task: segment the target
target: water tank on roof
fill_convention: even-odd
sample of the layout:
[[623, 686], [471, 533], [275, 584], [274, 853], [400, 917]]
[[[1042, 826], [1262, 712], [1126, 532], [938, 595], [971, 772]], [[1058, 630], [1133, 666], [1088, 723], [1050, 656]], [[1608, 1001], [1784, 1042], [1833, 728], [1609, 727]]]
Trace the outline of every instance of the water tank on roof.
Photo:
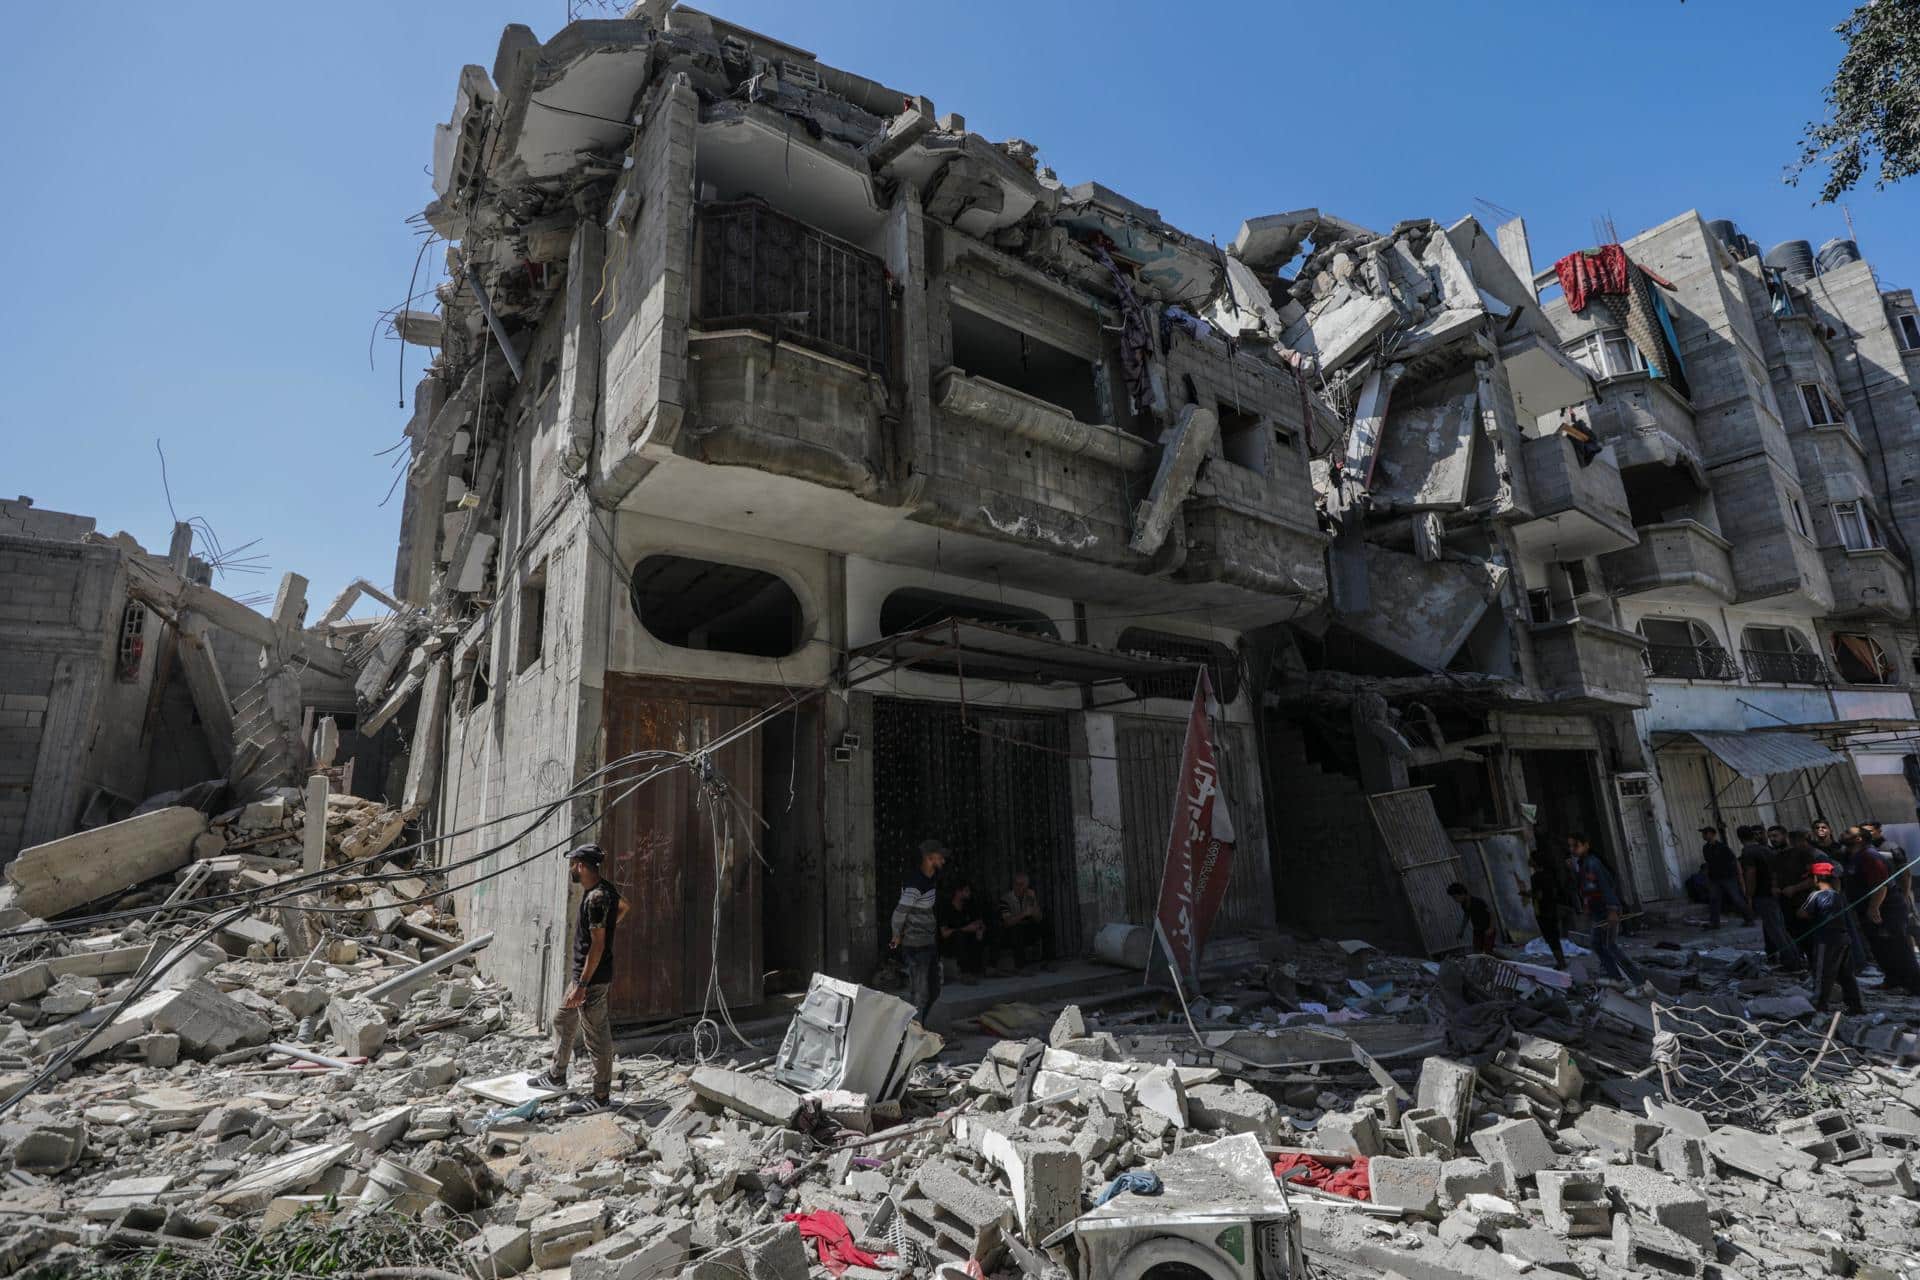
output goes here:
[[1731, 249], [1737, 242], [1739, 235], [1737, 225], [1731, 220], [1717, 219], [1706, 222], [1707, 229], [1712, 236]]
[[1763, 257], [1764, 264], [1779, 271], [1790, 280], [1799, 281], [1807, 279], [1816, 273], [1812, 246], [1806, 240], [1793, 240], [1775, 244]]
[[1856, 242], [1850, 239], [1835, 238], [1822, 245], [1816, 259], [1817, 270], [1823, 274], [1860, 260], [1860, 255]]

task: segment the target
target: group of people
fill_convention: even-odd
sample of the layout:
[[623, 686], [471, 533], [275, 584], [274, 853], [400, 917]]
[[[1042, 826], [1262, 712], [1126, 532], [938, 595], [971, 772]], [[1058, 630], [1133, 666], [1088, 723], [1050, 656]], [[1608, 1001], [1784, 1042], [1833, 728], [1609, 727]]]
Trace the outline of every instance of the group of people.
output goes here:
[[[1551, 951], [1556, 968], [1565, 969], [1564, 922], [1570, 918], [1587, 922], [1590, 946], [1609, 978], [1638, 984], [1644, 978], [1617, 943], [1622, 904], [1611, 873], [1583, 832], [1566, 836], [1564, 854], [1557, 856], [1542, 845], [1532, 851], [1530, 881], [1522, 887], [1522, 897], [1530, 903], [1541, 936]], [[1491, 953], [1499, 935], [1490, 906], [1461, 883], [1453, 883], [1447, 891], [1462, 910], [1462, 935], [1476, 951]]]
[[911, 1000], [923, 1024], [943, 988], [943, 960], [952, 959], [961, 981], [973, 981], [986, 974], [995, 958], [1009, 953], [1016, 970], [1045, 959], [1044, 913], [1029, 874], [1017, 870], [990, 914], [976, 899], [972, 884], [963, 880], [948, 885], [941, 882], [949, 851], [941, 841], [928, 839], [919, 846], [917, 864], [906, 876], [890, 921], [890, 949], [900, 952], [906, 967]]
[[1860, 1011], [1857, 977], [1876, 965], [1887, 985], [1920, 996], [1920, 964], [1914, 949], [1917, 921], [1910, 856], [1873, 821], [1849, 827], [1837, 837], [1828, 821], [1819, 818], [1808, 831], [1789, 831], [1781, 826], [1741, 826], [1733, 833], [1741, 848], [1737, 856], [1717, 826], [1702, 826], [1702, 865], [1689, 882], [1689, 894], [1709, 905], [1709, 927], [1720, 928], [1727, 908], [1760, 925], [1770, 960], [1784, 970], [1811, 973], [1817, 1007], [1825, 1007], [1837, 987], [1849, 1011]]

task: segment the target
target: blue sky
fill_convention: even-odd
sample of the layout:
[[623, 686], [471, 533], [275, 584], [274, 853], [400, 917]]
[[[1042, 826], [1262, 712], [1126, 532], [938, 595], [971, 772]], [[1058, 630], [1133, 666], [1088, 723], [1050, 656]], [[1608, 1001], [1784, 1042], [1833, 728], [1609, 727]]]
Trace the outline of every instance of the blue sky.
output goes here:
[[[375, 314], [404, 297], [419, 245], [404, 220], [428, 202], [431, 127], [447, 115], [461, 64], [491, 65], [502, 24], [524, 21], [544, 40], [565, 23], [565, 0], [243, 5], [21, 5], [0, 48], [0, 116], [12, 178], [0, 207], [10, 304], [0, 309], [0, 493], [83, 514], [163, 549], [171, 526], [153, 441], [164, 440], [177, 512], [205, 517], [228, 546], [258, 538], [271, 572], [222, 583], [231, 593], [270, 592], [285, 568], [311, 579], [315, 613], [353, 576], [390, 581], [399, 498], [380, 506], [394, 473], [378, 452], [397, 441], [424, 352], [377, 339], [367, 354]], [[1610, 215], [1623, 237], [1690, 207], [1735, 220], [1760, 243], [1847, 234], [1841, 214], [1779, 180], [1842, 48], [1830, 29], [1852, 6], [1844, 0], [1648, 0], [1298, 4], [1291, 1], [913, 4], [870, 0], [717, 0], [709, 9], [960, 114], [989, 138], [1026, 137], [1068, 183], [1097, 178], [1195, 233], [1229, 240], [1243, 217], [1314, 205], [1382, 229], [1405, 217], [1457, 218], [1483, 198], [1526, 215], [1538, 265], [1595, 240], [1595, 219]], [[1920, 181], [1850, 199], [1858, 239], [1887, 286], [1920, 286]]]

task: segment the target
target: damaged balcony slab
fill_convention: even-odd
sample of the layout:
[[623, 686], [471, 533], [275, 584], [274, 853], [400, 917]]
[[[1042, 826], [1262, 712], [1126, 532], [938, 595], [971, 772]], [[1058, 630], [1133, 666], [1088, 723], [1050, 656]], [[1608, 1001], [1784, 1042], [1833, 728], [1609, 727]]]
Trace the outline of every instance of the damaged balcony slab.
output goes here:
[[632, 127], [618, 122], [628, 118], [646, 83], [656, 34], [652, 23], [638, 20], [580, 20], [569, 24], [542, 45], [523, 27], [509, 27], [503, 36], [493, 76], [506, 105], [500, 123], [494, 164], [506, 180], [535, 182], [559, 178], [580, 166], [583, 156], [617, 155], [632, 137]]
[[1363, 547], [1370, 601], [1364, 610], [1335, 615], [1334, 625], [1429, 672], [1444, 669], [1502, 589], [1510, 571], [1490, 562], [1424, 561], [1415, 556], [1373, 544]]

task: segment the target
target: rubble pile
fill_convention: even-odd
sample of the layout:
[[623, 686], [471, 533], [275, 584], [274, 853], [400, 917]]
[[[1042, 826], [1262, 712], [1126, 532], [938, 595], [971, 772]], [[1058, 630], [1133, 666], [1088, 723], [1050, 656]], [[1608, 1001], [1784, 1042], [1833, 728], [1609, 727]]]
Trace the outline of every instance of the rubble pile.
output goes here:
[[[279, 794], [206, 822], [225, 842], [69, 930], [43, 931], [12, 907], [5, 994], [0, 1270], [56, 1274], [167, 1255], [214, 1271], [325, 1238], [360, 1257], [479, 1277], [560, 1271], [582, 1279], [766, 1277], [997, 1274], [1096, 1280], [1144, 1233], [1195, 1239], [1241, 1222], [1261, 1240], [1261, 1275], [1510, 1276], [1542, 1269], [1568, 1274], [1896, 1274], [1913, 1269], [1920, 1233], [1912, 1150], [1920, 1143], [1920, 1079], [1898, 1065], [1902, 1019], [1814, 1019], [1773, 979], [1725, 977], [1745, 960], [1678, 948], [1644, 952], [1653, 994], [1588, 983], [1517, 960], [1418, 961], [1351, 944], [1280, 942], [1285, 959], [1243, 966], [1185, 1018], [1152, 991], [1059, 1010], [1045, 1036], [941, 1043], [893, 996], [819, 976], [773, 1054], [742, 1046], [737, 1061], [622, 1057], [614, 1110], [590, 1111], [533, 1082], [551, 1043], [535, 1019], [474, 973], [456, 924], [421, 905], [432, 884], [379, 862], [395, 879], [319, 878], [299, 910], [323, 919], [310, 946], [289, 947], [286, 908], [185, 901], [161, 891], [200, 878], [206, 895], [265, 887], [296, 870], [297, 797]], [[394, 812], [342, 801], [326, 811], [333, 858], [392, 822]], [[1655, 1027], [1709, 1026], [1678, 1055]], [[1879, 1026], [1894, 1028], [1886, 1053], [1851, 1046]]]

